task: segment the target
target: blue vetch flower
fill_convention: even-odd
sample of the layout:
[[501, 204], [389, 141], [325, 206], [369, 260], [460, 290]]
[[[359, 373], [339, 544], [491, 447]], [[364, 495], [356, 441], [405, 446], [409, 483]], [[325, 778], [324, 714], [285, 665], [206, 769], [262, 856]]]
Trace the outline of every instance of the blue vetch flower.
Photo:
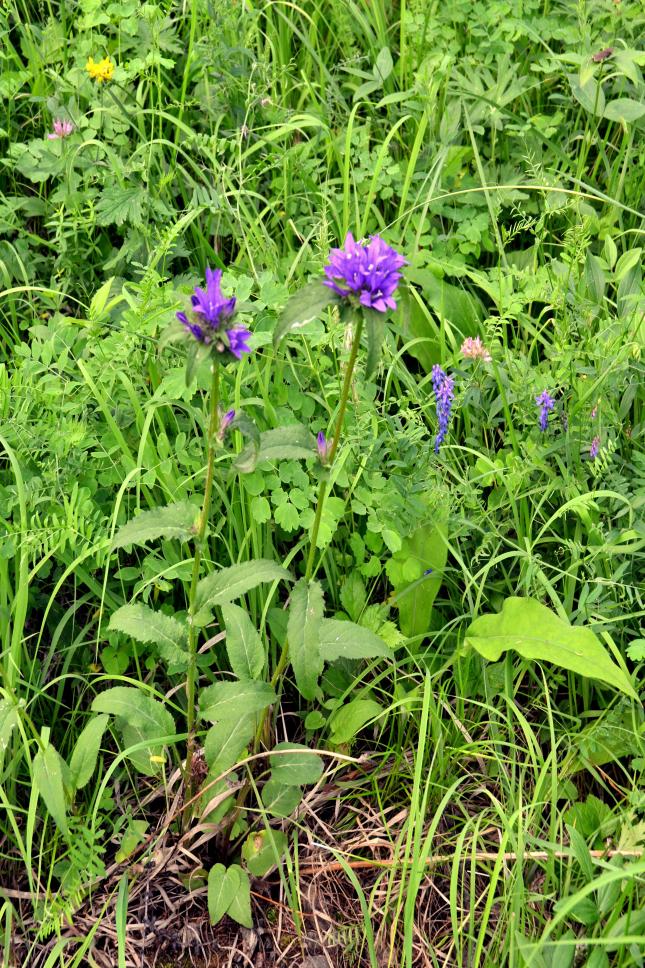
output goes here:
[[539, 425], [542, 432], [546, 431], [548, 427], [548, 420], [549, 414], [553, 409], [555, 405], [554, 400], [545, 389], [540, 395], [535, 398], [535, 402], [541, 408], [539, 418]]
[[324, 432], [320, 431], [317, 435], [317, 447], [319, 458], [324, 465], [327, 462], [329, 453], [329, 447]]
[[600, 446], [601, 440], [599, 436], [595, 436], [592, 441], [589, 450], [590, 458], [594, 460], [597, 458]]
[[406, 260], [379, 236], [372, 236], [368, 243], [356, 242], [351, 232], [347, 232], [343, 248], [335, 248], [330, 251], [329, 262], [324, 271], [327, 277], [323, 283], [343, 297], [358, 296], [360, 304], [381, 312], [396, 308], [396, 303], [393, 297], [401, 278], [400, 269], [406, 264]]
[[192, 319], [183, 311], [177, 312], [177, 318], [194, 338], [205, 345], [214, 344], [221, 353], [227, 350], [239, 360], [243, 354], [251, 352], [247, 342], [251, 335], [250, 330], [240, 327], [225, 328], [224, 324], [235, 312], [236, 297], [226, 298], [221, 291], [222, 269], [213, 270], [206, 268], [206, 288], [196, 287], [191, 298], [192, 308]]
[[438, 432], [435, 441], [434, 449], [437, 454], [446, 436], [449, 424], [454, 398], [454, 379], [448, 376], [439, 365], [435, 364], [432, 369], [432, 382], [435, 395], [438, 424]]

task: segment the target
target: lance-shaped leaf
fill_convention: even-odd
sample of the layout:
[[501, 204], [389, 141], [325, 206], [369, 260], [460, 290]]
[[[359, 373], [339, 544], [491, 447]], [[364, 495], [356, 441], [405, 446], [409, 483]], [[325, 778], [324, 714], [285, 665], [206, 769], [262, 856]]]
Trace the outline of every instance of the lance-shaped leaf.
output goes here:
[[275, 701], [277, 697], [271, 685], [264, 682], [242, 681], [218, 682], [201, 690], [199, 698], [200, 717], [210, 722], [226, 722], [234, 729], [241, 720], [259, 713]]
[[255, 680], [260, 678], [265, 662], [265, 651], [259, 634], [246, 611], [238, 605], [228, 604], [222, 606], [222, 615], [226, 631], [226, 649], [231, 667], [236, 676], [241, 680]]
[[78, 736], [70, 761], [71, 783], [74, 791], [81, 789], [88, 783], [94, 773], [103, 735], [110, 719], [106, 713], [91, 718]]
[[240, 869], [237, 864], [227, 870], [224, 865], [220, 863], [211, 868], [208, 877], [208, 908], [210, 920], [213, 925], [217, 924], [223, 918], [234, 899], [240, 887]]
[[51, 816], [62, 833], [66, 835], [68, 831], [66, 816], [66, 802], [64, 776], [69, 772], [67, 766], [53, 746], [48, 745], [43, 749], [39, 749], [34, 758], [32, 766], [33, 778], [40, 794]]
[[528, 660], [549, 662], [569, 671], [604, 682], [637, 699], [637, 694], [623, 669], [613, 661], [609, 653], [592, 630], [585, 627], [571, 625], [556, 615], [543, 604], [530, 598], [511, 597], [506, 599], [500, 613], [483, 615], [473, 621], [467, 631], [464, 645], [473, 648], [490, 661], [497, 661], [504, 652], [512, 649]]
[[320, 642], [321, 654], [326, 661], [333, 661], [338, 658], [353, 659], [366, 659], [380, 657], [392, 657], [392, 652], [381, 638], [373, 632], [352, 622], [333, 619], [322, 619], [320, 633]]
[[114, 538], [112, 545], [112, 550], [131, 545], [143, 545], [158, 538], [175, 538], [185, 542], [196, 535], [196, 523], [200, 512], [191, 504], [187, 502], [179, 502], [162, 508], [142, 512], [119, 529]]
[[176, 618], [154, 610], [143, 604], [130, 604], [120, 607], [111, 617], [108, 629], [122, 632], [143, 643], [155, 643], [161, 656], [174, 672], [185, 668], [189, 662], [185, 648], [187, 637], [187, 626]]
[[[108, 689], [96, 696], [92, 704], [92, 711], [114, 715], [129, 759], [141, 773], [152, 775], [159, 772], [164, 762], [163, 754], [165, 743], [175, 735], [175, 724], [172, 716], [162, 703], [135, 687], [120, 686]], [[141, 749], [129, 749], [141, 744]]]
[[288, 571], [270, 559], [257, 559], [222, 569], [207, 576], [198, 583], [196, 598], [197, 612], [234, 601], [261, 584], [278, 580], [293, 580]]
[[299, 786], [316, 783], [322, 774], [324, 765], [320, 756], [301, 744], [285, 743], [276, 744], [270, 756], [271, 778], [274, 782], [287, 786]]
[[289, 653], [298, 689], [305, 699], [311, 700], [315, 698], [318, 686], [318, 681], [325, 662], [320, 650], [320, 631], [324, 610], [324, 600], [321, 585], [316, 581], [308, 581], [303, 578], [297, 582], [291, 594], [287, 632], [289, 644]]
[[278, 345], [283, 338], [289, 333], [301, 329], [313, 320], [320, 318], [326, 308], [339, 301], [339, 296], [322, 282], [322, 278], [310, 282], [290, 297], [286, 306], [278, 321], [274, 334], [274, 345]]
[[385, 314], [365, 307], [362, 310], [367, 336], [368, 349], [366, 363], [366, 377], [371, 376], [377, 368], [381, 353], [381, 349], [385, 338], [386, 328], [386, 323]]

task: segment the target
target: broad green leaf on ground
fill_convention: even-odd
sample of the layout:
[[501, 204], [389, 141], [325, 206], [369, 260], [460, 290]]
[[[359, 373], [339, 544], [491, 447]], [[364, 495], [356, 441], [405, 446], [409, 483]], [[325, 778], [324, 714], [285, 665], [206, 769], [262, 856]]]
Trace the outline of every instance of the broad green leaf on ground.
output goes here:
[[[96, 696], [92, 704], [92, 710], [115, 716], [128, 757], [137, 769], [147, 775], [153, 775], [161, 771], [165, 761], [164, 748], [167, 741], [175, 735], [175, 724], [172, 716], [163, 704], [135, 687], [121, 687], [110, 688]], [[144, 744], [141, 749], [130, 749], [139, 744]]]
[[302, 696], [308, 700], [314, 700], [318, 687], [318, 679], [323, 670], [324, 662], [320, 647], [320, 629], [323, 617], [324, 601], [322, 589], [318, 581], [308, 581], [303, 578], [296, 583], [291, 594], [287, 632], [289, 644], [289, 654], [298, 689]]
[[188, 631], [186, 625], [174, 617], [154, 610], [143, 604], [126, 604], [112, 614], [108, 629], [122, 632], [141, 642], [156, 644], [163, 660], [170, 666], [173, 673], [185, 668], [188, 662], [188, 656], [185, 650]]
[[239, 879], [236, 892], [227, 910], [228, 916], [244, 927], [251, 929], [253, 924], [252, 919], [251, 906], [250, 883], [249, 876], [242, 868], [237, 865], [232, 865], [229, 869], [229, 873], [234, 870], [239, 871]]
[[403, 540], [401, 549], [393, 554], [386, 566], [386, 571], [394, 590], [394, 604], [399, 613], [399, 624], [404, 636], [412, 637], [426, 634], [429, 629], [433, 604], [442, 582], [447, 556], [447, 530], [445, 516], [437, 515], [436, 519], [421, 526]]
[[209, 916], [212, 924], [217, 924], [225, 915], [240, 887], [240, 869], [237, 864], [228, 869], [220, 863], [212, 867], [208, 876], [208, 906]]
[[321, 317], [325, 309], [339, 300], [339, 296], [332, 290], [324, 284], [322, 278], [309, 282], [290, 297], [279, 319], [274, 332], [274, 345], [278, 345], [281, 340], [289, 333], [302, 328], [313, 320]]
[[279, 580], [292, 580], [290, 573], [281, 566], [269, 559], [258, 559], [224, 568], [207, 576], [198, 582], [196, 601], [198, 611], [230, 603], [263, 583]]
[[191, 504], [187, 502], [181, 502], [161, 508], [142, 512], [119, 529], [114, 538], [112, 545], [112, 550], [133, 545], [143, 545], [158, 538], [175, 538], [185, 542], [196, 535], [196, 523], [200, 512]]
[[383, 713], [383, 707], [373, 699], [355, 699], [335, 710], [330, 719], [331, 742], [336, 745], [348, 743], [368, 722], [378, 719]]
[[528, 598], [511, 597], [505, 600], [501, 613], [484, 615], [472, 622], [466, 634], [465, 645], [473, 648], [489, 661], [497, 661], [505, 651], [514, 650], [526, 659], [549, 662], [575, 673], [604, 682], [637, 699], [637, 695], [623, 670], [613, 660], [608, 651], [590, 628], [571, 626], [538, 601]]
[[32, 766], [34, 781], [49, 813], [63, 834], [68, 835], [68, 827], [66, 815], [66, 801], [64, 779], [66, 765], [53, 746], [48, 745], [44, 748], [39, 749], [34, 758]]
[[242, 847], [242, 858], [250, 873], [255, 877], [263, 877], [279, 864], [287, 849], [288, 838], [282, 831], [269, 828], [249, 835]]
[[338, 658], [355, 659], [360, 659], [382, 657], [391, 657], [392, 653], [380, 637], [368, 629], [351, 622], [332, 619], [323, 619], [321, 623], [320, 636], [320, 646], [323, 659], [330, 662]]
[[259, 634], [245, 609], [237, 605], [229, 603], [222, 606], [222, 615], [226, 632], [226, 650], [232, 670], [240, 680], [255, 680], [260, 678], [265, 662], [265, 651]]
[[213, 723], [224, 722], [234, 726], [243, 718], [257, 714], [276, 701], [277, 697], [272, 686], [266, 682], [248, 681], [236, 681], [218, 682], [201, 690], [199, 698], [199, 708], [201, 718]]
[[300, 786], [317, 782], [323, 771], [323, 762], [320, 756], [301, 744], [281, 743], [275, 746], [270, 756], [271, 774], [271, 779], [276, 783], [288, 786]]
[[262, 789], [262, 803], [268, 814], [275, 817], [286, 818], [290, 816], [299, 804], [303, 793], [300, 786], [283, 784], [270, 777]]
[[71, 783], [74, 791], [81, 789], [88, 783], [94, 773], [102, 739], [110, 718], [106, 713], [91, 718], [79, 735], [73, 750], [70, 762]]

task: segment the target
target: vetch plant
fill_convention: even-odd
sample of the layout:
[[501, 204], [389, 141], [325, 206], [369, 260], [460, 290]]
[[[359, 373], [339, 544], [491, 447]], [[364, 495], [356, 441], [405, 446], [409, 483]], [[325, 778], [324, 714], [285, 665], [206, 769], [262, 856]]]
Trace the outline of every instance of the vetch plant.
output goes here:
[[454, 398], [454, 379], [448, 376], [437, 363], [432, 370], [432, 377], [433, 389], [435, 394], [438, 426], [438, 432], [435, 439], [434, 449], [437, 454], [448, 432]]
[[542, 393], [535, 398], [536, 405], [540, 406], [539, 425], [541, 432], [546, 432], [548, 428], [548, 423], [549, 415], [554, 408], [555, 404], [554, 400], [550, 395], [546, 389]]

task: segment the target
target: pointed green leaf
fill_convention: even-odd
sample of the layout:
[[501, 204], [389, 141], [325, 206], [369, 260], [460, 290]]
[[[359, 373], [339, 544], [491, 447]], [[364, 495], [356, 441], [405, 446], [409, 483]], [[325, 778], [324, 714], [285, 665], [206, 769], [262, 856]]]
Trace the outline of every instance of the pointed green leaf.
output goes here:
[[239, 881], [235, 895], [226, 912], [232, 919], [246, 928], [251, 929], [253, 925], [251, 907], [250, 882], [248, 875], [242, 868], [237, 865], [233, 865], [229, 868], [228, 875], [231, 876], [233, 871], [238, 872]]
[[321, 654], [326, 661], [333, 661], [338, 658], [357, 659], [384, 657], [391, 657], [392, 653], [380, 637], [368, 629], [351, 622], [329, 619], [323, 619], [321, 624], [320, 637]]
[[224, 568], [207, 576], [198, 583], [197, 592], [197, 610], [228, 604], [263, 583], [279, 580], [292, 580], [290, 573], [281, 566], [268, 559], [259, 559]]
[[208, 730], [204, 742], [204, 750], [207, 763], [212, 774], [217, 776], [233, 767], [242, 757], [244, 752], [254, 736], [256, 728], [256, 716], [245, 716], [242, 712], [240, 717], [233, 727], [228, 719], [217, 723]]
[[74, 791], [81, 789], [88, 783], [94, 773], [103, 735], [110, 719], [106, 713], [91, 718], [78, 736], [70, 761], [71, 782]]
[[423, 524], [403, 540], [402, 547], [392, 557], [385, 568], [394, 589], [394, 604], [399, 613], [399, 625], [404, 635], [408, 637], [423, 635], [429, 631], [433, 604], [442, 583], [447, 556], [447, 531], [445, 518], [438, 514], [433, 521]]
[[198, 510], [191, 504], [187, 502], [181, 502], [161, 508], [142, 512], [119, 529], [114, 538], [112, 545], [112, 550], [131, 545], [143, 545], [158, 538], [175, 538], [185, 542], [196, 535], [196, 524], [199, 514]]
[[0, 702], [0, 766], [2, 765], [4, 754], [8, 747], [12, 733], [18, 722], [18, 716], [17, 709], [13, 702], [3, 698]]
[[288, 426], [275, 428], [264, 432], [260, 435], [260, 446], [257, 456], [257, 462], [273, 460], [308, 459], [317, 456], [316, 440], [309, 429], [300, 424], [294, 424]]
[[246, 681], [235, 681], [231, 682], [218, 682], [201, 690], [199, 698], [200, 717], [212, 723], [225, 722], [234, 727], [242, 719], [260, 712], [277, 700], [273, 686], [264, 682]]
[[366, 364], [366, 377], [371, 376], [377, 368], [381, 353], [381, 349], [385, 338], [386, 328], [386, 323], [385, 314], [368, 308], [362, 309], [367, 335], [368, 350]]
[[607, 119], [620, 122], [624, 124], [633, 123], [645, 115], [645, 103], [629, 98], [618, 98], [608, 102], [605, 107], [603, 116]]
[[39, 749], [33, 760], [33, 779], [49, 813], [63, 834], [68, 835], [68, 827], [66, 819], [66, 801], [63, 776], [65, 764], [53, 746], [49, 745], [43, 749]]
[[600, 680], [620, 690], [633, 698], [638, 697], [624, 671], [613, 661], [608, 652], [591, 629], [578, 626], [571, 626], [538, 601], [528, 598], [511, 597], [506, 599], [500, 613], [483, 615], [473, 621], [466, 633], [465, 646], [474, 648], [489, 661], [497, 661], [503, 653], [512, 649], [528, 660], [551, 662], [562, 668], [584, 676]]
[[314, 319], [320, 318], [327, 307], [338, 301], [339, 297], [336, 293], [324, 284], [322, 278], [310, 282], [289, 298], [288, 302], [278, 321], [274, 334], [274, 343], [276, 347], [288, 333], [301, 329]]
[[300, 786], [317, 782], [323, 771], [323, 762], [320, 756], [312, 752], [307, 746], [285, 742], [276, 745], [270, 756], [271, 778], [274, 782], [287, 786]]
[[[92, 710], [115, 716], [128, 757], [138, 770], [148, 776], [159, 772], [163, 766], [164, 747], [169, 737], [175, 736], [175, 725], [173, 717], [163, 704], [135, 687], [113, 687], [96, 696], [92, 704]], [[139, 749], [129, 749], [139, 744], [145, 744]]]
[[259, 634], [245, 610], [237, 605], [228, 603], [222, 606], [222, 615], [226, 631], [226, 648], [231, 669], [240, 680], [255, 680], [260, 678], [265, 662], [265, 651]]
[[143, 643], [153, 643], [157, 645], [161, 656], [174, 672], [186, 668], [189, 659], [185, 649], [188, 631], [186, 625], [173, 617], [154, 610], [143, 604], [129, 604], [119, 608], [111, 617], [108, 629], [122, 632]]
[[269, 815], [281, 818], [288, 818], [297, 807], [302, 797], [302, 791], [299, 785], [286, 785], [270, 777], [262, 789], [262, 804]]
[[378, 719], [383, 712], [383, 707], [373, 699], [355, 699], [335, 710], [330, 720], [331, 734], [332, 744], [339, 745], [347, 743], [369, 722]]
[[291, 594], [287, 632], [289, 644], [289, 654], [298, 689], [303, 697], [308, 700], [315, 699], [318, 687], [318, 680], [323, 669], [324, 661], [320, 647], [320, 629], [324, 611], [324, 601], [322, 589], [318, 581], [307, 581], [304, 577], [296, 583]]
[[223, 918], [239, 889], [240, 883], [239, 868], [232, 867], [228, 870], [220, 863], [211, 868], [208, 877], [208, 910], [211, 924], [215, 925]]

